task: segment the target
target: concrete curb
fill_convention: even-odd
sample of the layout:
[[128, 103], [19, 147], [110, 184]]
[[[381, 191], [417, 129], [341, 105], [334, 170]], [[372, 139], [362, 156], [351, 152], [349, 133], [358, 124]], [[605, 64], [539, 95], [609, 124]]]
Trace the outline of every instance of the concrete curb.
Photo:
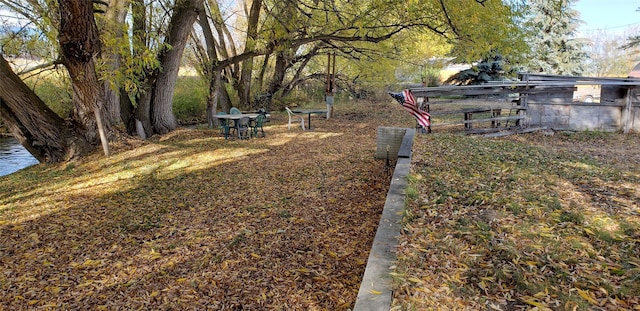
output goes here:
[[353, 311], [386, 311], [390, 309], [392, 297], [391, 280], [389, 267], [393, 265], [396, 259], [395, 249], [397, 245], [397, 238], [401, 228], [400, 223], [405, 205], [405, 191], [407, 184], [406, 177], [409, 173], [411, 160], [411, 149], [416, 129], [407, 129], [400, 150], [406, 150], [403, 154], [399, 154], [383, 211], [370, 253], [363, 278]]

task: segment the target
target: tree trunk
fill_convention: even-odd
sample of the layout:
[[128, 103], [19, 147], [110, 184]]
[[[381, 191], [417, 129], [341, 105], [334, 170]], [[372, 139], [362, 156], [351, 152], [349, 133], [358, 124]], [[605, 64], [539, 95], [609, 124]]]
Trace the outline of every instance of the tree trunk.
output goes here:
[[205, 41], [206, 49], [206, 53], [202, 52], [202, 69], [205, 76], [209, 81], [209, 92], [207, 96], [207, 106], [206, 111], [207, 115], [208, 127], [211, 128], [218, 125], [218, 119], [214, 118], [215, 114], [217, 114], [217, 106], [219, 90], [217, 87], [220, 76], [219, 71], [212, 71], [212, 67], [211, 64], [218, 61], [218, 56], [216, 50], [216, 44], [211, 27], [210, 26], [207, 14], [203, 5], [203, 9], [199, 13], [198, 21], [202, 30]]
[[178, 125], [172, 109], [172, 100], [181, 60], [184, 49], [193, 25], [198, 15], [198, 10], [202, 8], [203, 0], [177, 0], [175, 4], [169, 27], [169, 33], [165, 43], [171, 47], [164, 49], [159, 58], [162, 65], [162, 69], [158, 74], [153, 91], [151, 111], [151, 115], [154, 131], [160, 134], [165, 134], [176, 129]]
[[[247, 28], [247, 36], [245, 46], [245, 53], [254, 50], [256, 46], [258, 22], [262, 4], [262, 0], [253, 0], [250, 11]], [[250, 93], [253, 68], [253, 58], [249, 58], [242, 63], [240, 78], [240, 82], [238, 85], [238, 93], [241, 105], [242, 104], [251, 102]]]
[[[96, 110], [104, 115], [104, 95], [102, 87], [98, 80], [95, 67], [94, 58], [100, 51], [100, 42], [97, 29], [93, 15], [93, 3], [85, 0], [59, 0], [59, 8], [61, 16], [59, 35], [59, 42], [61, 47], [62, 61], [69, 73], [72, 80], [73, 88], [74, 120], [87, 141], [92, 144], [97, 144], [100, 138]], [[109, 126], [105, 123], [107, 133]]]
[[127, 91], [122, 87], [119, 92], [120, 117], [120, 118], [124, 124], [127, 133], [131, 135], [135, 134], [135, 109]]
[[316, 44], [305, 54], [301, 56], [297, 57], [297, 59], [292, 62], [289, 62], [289, 68], [295, 63], [299, 63], [298, 68], [293, 76], [290, 81], [282, 86], [282, 97], [288, 96], [302, 79], [301, 78], [309, 62], [317, 55], [320, 49], [321, 45]]
[[[106, 25], [104, 27], [103, 38], [106, 37], [110, 40], [116, 42], [115, 46], [110, 47], [110, 50], [103, 53], [103, 58], [107, 67], [107, 71], [112, 74], [110, 78], [105, 80], [103, 83], [105, 98], [105, 122], [114, 125], [125, 123], [126, 124], [129, 117], [122, 118], [122, 114], [121, 109], [124, 103], [120, 103], [122, 89], [121, 89], [116, 80], [115, 75], [120, 69], [122, 61], [119, 51], [121, 44], [125, 44], [124, 31], [123, 24], [124, 26], [129, 0], [111, 0], [109, 5], [105, 13], [105, 21]], [[125, 106], [125, 109], [131, 109]]]
[[220, 72], [214, 72], [212, 77], [210, 79], [209, 93], [207, 97], [207, 115], [208, 127], [211, 128], [218, 125], [218, 119], [214, 118], [217, 113], [217, 104], [219, 96], [220, 91], [218, 87], [220, 80]]
[[288, 68], [287, 64], [288, 62], [288, 58], [285, 52], [280, 52], [276, 54], [276, 58], [275, 63], [273, 75], [268, 89], [268, 93], [275, 97], [280, 94], [277, 93], [282, 89], [282, 84], [284, 80], [286, 72]]
[[6, 60], [0, 54], [0, 116], [14, 137], [37, 159], [41, 162], [54, 163], [68, 160], [82, 155], [91, 150], [91, 146], [81, 137], [66, 127], [63, 119], [50, 109], [13, 71]]
[[[141, 82], [135, 95], [135, 100], [137, 105], [134, 112], [135, 116], [128, 124], [128, 129], [130, 134], [136, 134], [143, 139], [152, 136], [154, 132], [151, 120], [151, 103], [153, 84], [157, 70], [147, 67], [143, 67], [138, 77]], [[145, 8], [145, 4], [143, 0], [131, 1], [131, 10], [133, 18], [132, 33], [132, 53], [134, 58], [143, 58], [145, 53], [146, 46], [149, 39], [146, 25], [147, 17], [147, 13]], [[142, 127], [142, 132], [137, 125], [138, 121]]]
[[256, 80], [256, 82], [255, 86], [258, 90], [262, 91], [264, 84], [264, 78], [268, 67], [269, 59], [272, 53], [268, 53], [264, 55], [264, 57], [260, 71]]
[[[217, 103], [220, 107], [220, 111], [228, 112], [232, 106], [231, 99], [225, 85], [226, 82], [235, 81], [235, 75], [236, 63], [226, 67], [222, 67], [218, 66], [219, 60], [223, 59], [227, 59], [232, 55], [237, 55], [236, 50], [232, 35], [225, 23], [221, 14], [218, 1], [214, 0], [209, 0], [209, 7], [211, 10], [209, 15], [216, 31], [218, 39], [217, 45], [214, 40], [205, 38], [208, 46], [217, 47], [217, 53], [215, 58], [210, 61], [210, 71], [212, 74], [211, 79], [215, 79], [213, 73], [218, 73], [217, 94]], [[213, 89], [210, 89], [210, 94], [212, 94]], [[214, 85], [210, 83], [210, 87]], [[210, 27], [207, 22], [207, 27]]]
[[137, 101], [136, 118], [142, 124], [146, 137], [152, 136], [154, 132], [150, 114], [151, 110], [151, 86], [148, 86], [145, 82], [140, 86], [143, 91], [141, 92]]

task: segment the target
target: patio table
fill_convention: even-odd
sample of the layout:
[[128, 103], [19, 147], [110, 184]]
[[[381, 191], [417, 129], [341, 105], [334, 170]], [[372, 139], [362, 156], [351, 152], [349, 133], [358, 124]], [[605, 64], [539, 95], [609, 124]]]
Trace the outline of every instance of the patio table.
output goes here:
[[[250, 120], [254, 120], [260, 115], [256, 113], [252, 113], [248, 114], [232, 114], [216, 115], [216, 118], [220, 120], [233, 120], [234, 124], [234, 127], [236, 127], [238, 133], [238, 137], [240, 138], [239, 134], [240, 135], [238, 127], [238, 121], [243, 118], [247, 116]], [[225, 139], [229, 139], [229, 127], [227, 127], [227, 129], [224, 134], [225, 134]], [[270, 116], [270, 114], [265, 114], [266, 118]]]
[[293, 113], [308, 114], [308, 128], [311, 129], [311, 115], [314, 114], [326, 114], [327, 112], [327, 110], [317, 109], [301, 109], [297, 110], [292, 110]]

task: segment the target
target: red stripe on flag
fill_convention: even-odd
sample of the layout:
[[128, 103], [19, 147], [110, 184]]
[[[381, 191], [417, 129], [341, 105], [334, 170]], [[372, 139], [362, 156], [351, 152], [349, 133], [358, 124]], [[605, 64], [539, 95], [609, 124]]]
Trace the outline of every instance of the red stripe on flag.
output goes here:
[[417, 107], [415, 99], [413, 95], [410, 90], [406, 89], [403, 92], [405, 100], [402, 106], [415, 117], [420, 125], [424, 128], [430, 126], [430, 114], [426, 112], [421, 110]]

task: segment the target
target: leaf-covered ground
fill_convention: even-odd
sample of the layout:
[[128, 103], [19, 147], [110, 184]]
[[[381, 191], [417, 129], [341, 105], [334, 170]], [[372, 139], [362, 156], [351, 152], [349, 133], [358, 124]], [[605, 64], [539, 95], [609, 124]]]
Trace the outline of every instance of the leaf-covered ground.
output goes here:
[[379, 104], [361, 102], [348, 106], [336, 105], [335, 118], [328, 120], [313, 116], [314, 131], [286, 130], [286, 115], [276, 114], [266, 126], [267, 138], [226, 141], [213, 129], [182, 129], [161, 138], [153, 138], [146, 142], [122, 140], [112, 144], [113, 154], [109, 159], [97, 154], [84, 161], [62, 165], [40, 165], [0, 178], [0, 309], [112, 310], [121, 309], [171, 310], [343, 310], [353, 306], [384, 202], [390, 178], [383, 161], [374, 159], [377, 125], [413, 125], [411, 117], [391, 101]]
[[586, 132], [582, 133], [528, 134], [511, 136], [499, 139], [486, 139], [450, 134], [420, 135], [415, 141], [406, 212], [398, 253], [398, 261], [394, 271], [395, 286], [393, 310], [640, 310], [640, 136], [611, 133]]

